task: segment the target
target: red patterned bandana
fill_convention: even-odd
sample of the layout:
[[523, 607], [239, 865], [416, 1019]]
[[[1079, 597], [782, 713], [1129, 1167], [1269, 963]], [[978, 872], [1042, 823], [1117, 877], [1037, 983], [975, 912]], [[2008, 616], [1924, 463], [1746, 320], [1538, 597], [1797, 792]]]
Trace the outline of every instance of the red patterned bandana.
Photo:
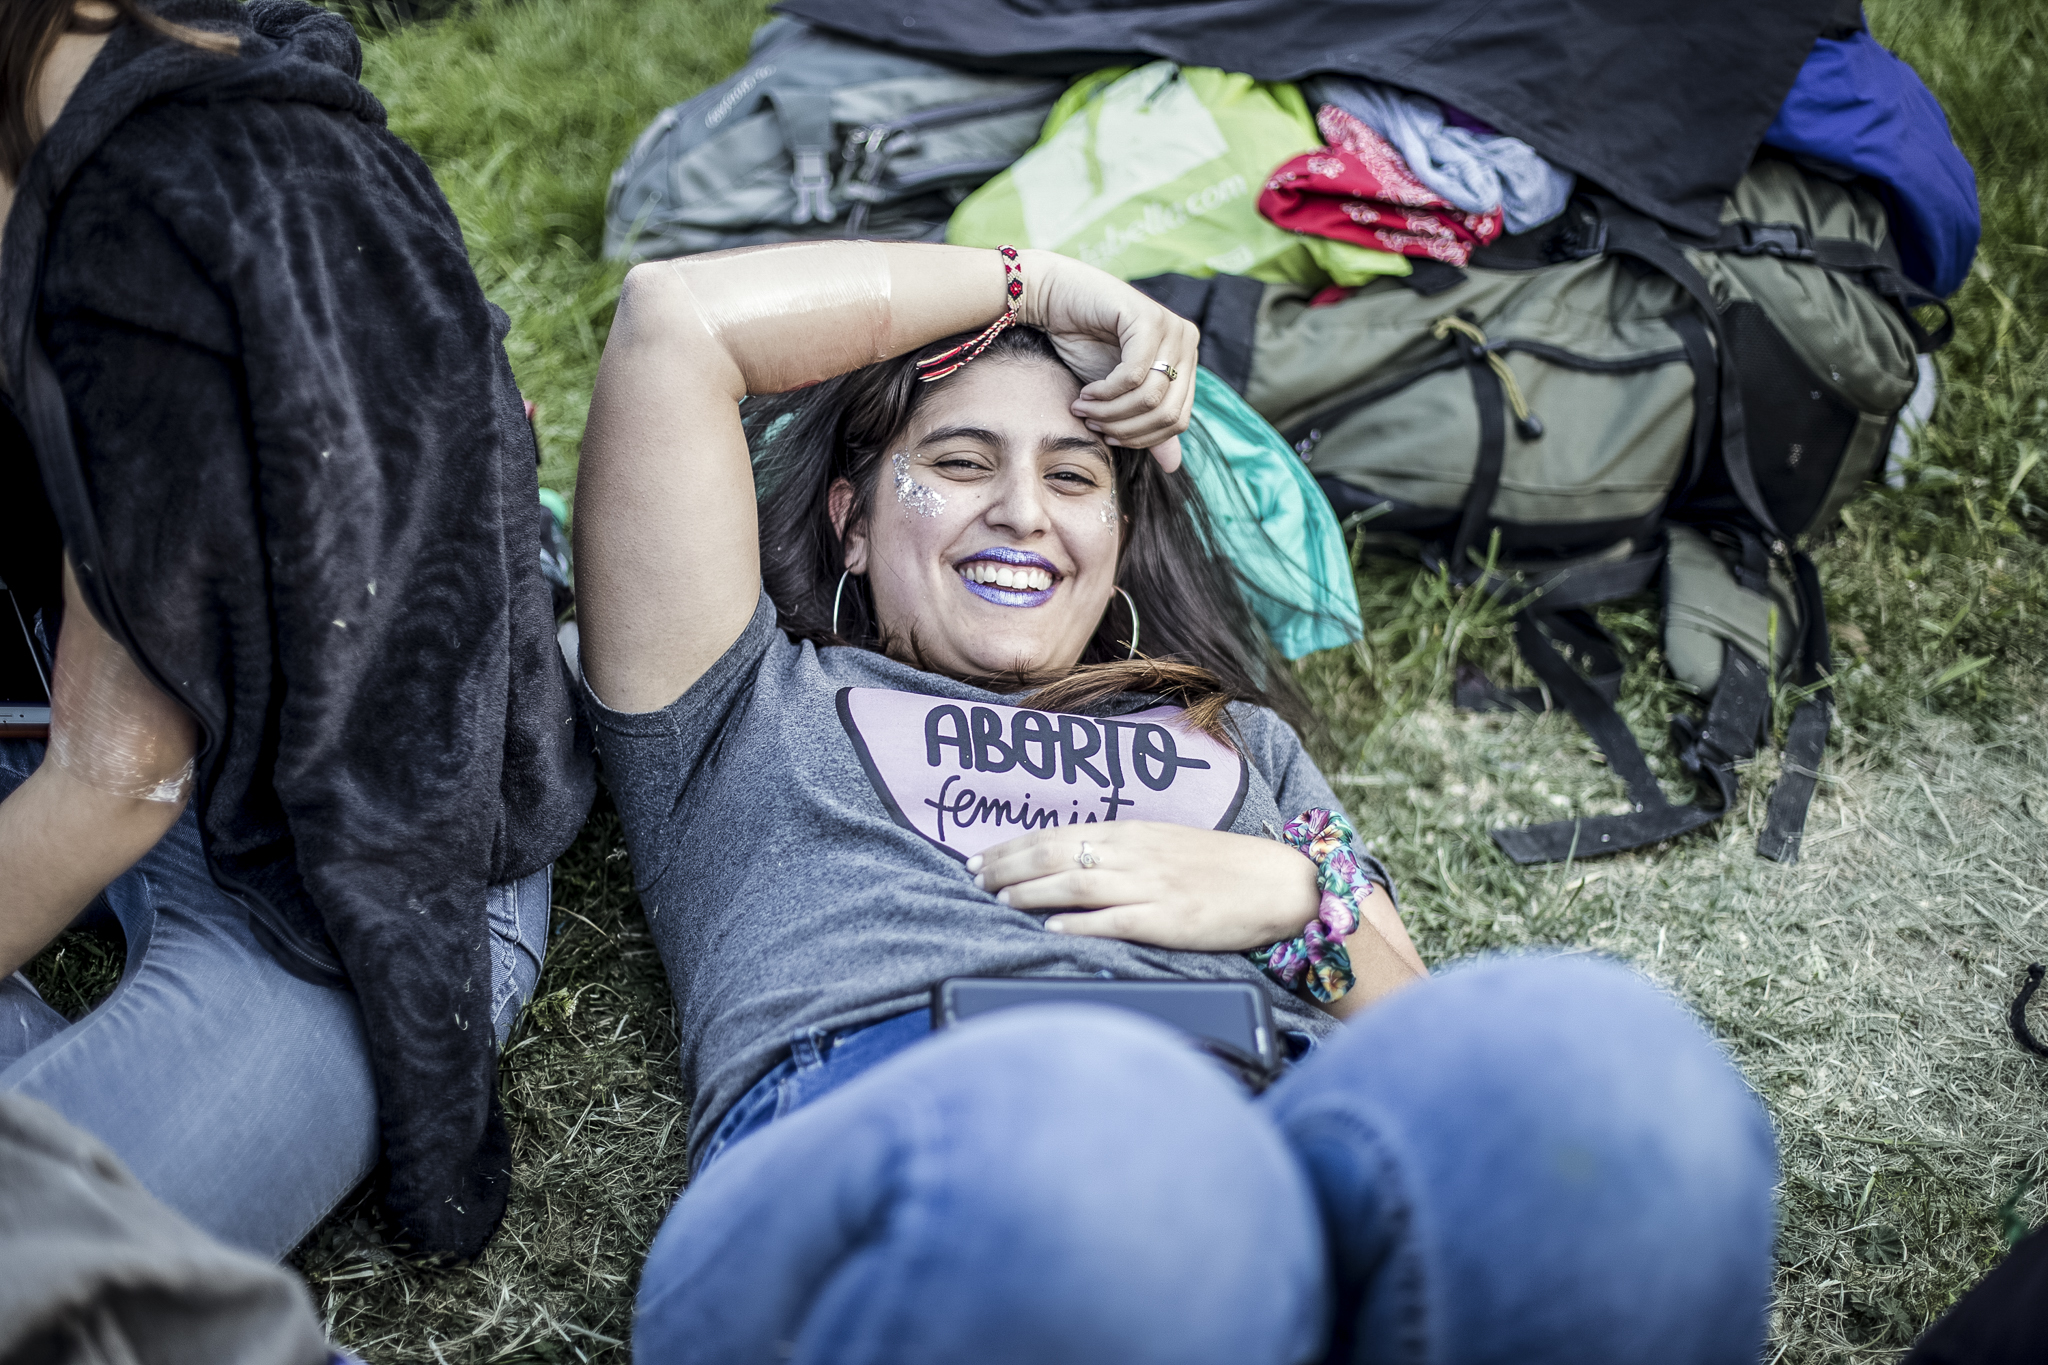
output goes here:
[[1474, 247], [1494, 241], [1503, 229], [1500, 209], [1474, 215], [1455, 208], [1416, 179], [1399, 153], [1370, 127], [1336, 106], [1323, 106], [1317, 122], [1328, 147], [1291, 159], [1271, 175], [1257, 205], [1262, 215], [1287, 230], [1332, 238], [1371, 248], [1465, 266]]

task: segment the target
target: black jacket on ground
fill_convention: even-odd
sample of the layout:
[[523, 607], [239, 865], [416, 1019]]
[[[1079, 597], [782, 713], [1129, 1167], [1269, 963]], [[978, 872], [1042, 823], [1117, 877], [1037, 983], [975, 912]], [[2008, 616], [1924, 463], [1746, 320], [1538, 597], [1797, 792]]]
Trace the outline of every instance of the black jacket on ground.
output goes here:
[[1714, 236], [1721, 202], [1746, 169], [1817, 37], [1827, 28], [1861, 26], [1858, 0], [1717, 0], [1688, 4], [1659, 0], [860, 0], [779, 0], [777, 11], [832, 30], [939, 60], [1005, 70], [1066, 73], [1162, 58], [1285, 82], [1322, 72], [1369, 77], [1446, 101], [1529, 143], [1550, 161], [1591, 179], [1635, 209], [1682, 231]]
[[2013, 1246], [2003, 1260], [1965, 1294], [1919, 1340], [1900, 1365], [2037, 1365], [2048, 1356], [2048, 1228], [2037, 1229]]
[[509, 1182], [508, 1136], [496, 1105], [485, 888], [542, 869], [573, 840], [594, 795], [589, 748], [554, 639], [549, 591], [540, 574], [535, 445], [501, 344], [508, 322], [478, 288], [456, 220], [420, 158], [386, 129], [381, 105], [357, 83], [361, 52], [346, 21], [295, 0], [159, 0], [164, 17], [240, 36], [240, 56], [216, 56], [127, 24], [117, 30], [24, 171], [0, 258], [0, 344], [14, 416], [0, 433], [0, 487], [22, 491], [0, 544], [0, 573], [36, 606], [55, 607], [56, 536], [69, 551], [94, 614], [200, 722], [196, 808], [214, 878], [244, 901], [262, 937], [293, 971], [349, 981], [361, 1002], [377, 1078], [389, 1208], [421, 1250], [465, 1256], [479, 1250], [503, 1213]]

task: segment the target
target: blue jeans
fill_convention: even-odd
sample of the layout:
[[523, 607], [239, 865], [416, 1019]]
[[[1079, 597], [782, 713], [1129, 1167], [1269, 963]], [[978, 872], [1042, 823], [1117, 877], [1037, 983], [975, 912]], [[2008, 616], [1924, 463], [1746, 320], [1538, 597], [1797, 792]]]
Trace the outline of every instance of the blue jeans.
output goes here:
[[1052, 1006], [1004, 1013], [920, 1041], [917, 1014], [808, 1047], [739, 1103], [757, 1111], [713, 1147], [658, 1234], [642, 1276], [633, 1344], [636, 1362], [1068, 1362], [1283, 1365], [1317, 1361], [1455, 1365], [1734, 1365], [1758, 1358], [1772, 1273], [1774, 1140], [1761, 1106], [1712, 1039], [1672, 1000], [1617, 964], [1575, 957], [1496, 960], [1453, 970], [1391, 998], [1323, 1044], [1256, 1100], [1166, 1028], [1105, 1008]]
[[[379, 1151], [375, 1087], [360, 1013], [351, 990], [306, 982], [286, 972], [254, 937], [241, 904], [214, 884], [207, 872], [194, 816], [189, 809], [148, 855], [106, 889], [103, 899], [126, 936], [125, 969], [110, 997], [74, 1025], [44, 1003], [20, 973], [0, 980], [0, 1088], [39, 1099], [107, 1144], [152, 1194], [230, 1245], [274, 1258], [287, 1252], [370, 1172]], [[546, 869], [488, 893], [493, 957], [493, 1018], [501, 1046], [538, 977], [549, 924], [549, 873]], [[0, 795], [11, 791], [41, 762], [41, 743], [0, 741]]]

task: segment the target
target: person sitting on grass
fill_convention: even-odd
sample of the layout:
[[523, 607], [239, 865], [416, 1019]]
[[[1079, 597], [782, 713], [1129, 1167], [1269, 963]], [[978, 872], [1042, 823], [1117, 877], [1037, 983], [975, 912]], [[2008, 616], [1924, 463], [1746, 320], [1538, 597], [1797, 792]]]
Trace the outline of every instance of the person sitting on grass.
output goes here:
[[[345, 18], [293, 0], [10, 0], [0, 8], [0, 485], [8, 494], [0, 576], [53, 659], [50, 739], [0, 738], [0, 1091], [40, 1100], [106, 1144], [154, 1195], [212, 1235], [242, 1250], [281, 1258], [375, 1169], [400, 1241], [422, 1254], [474, 1256], [499, 1222], [511, 1188], [509, 1136], [496, 1100], [497, 1052], [536, 982], [547, 940], [550, 866], [588, 815], [595, 777], [541, 572], [536, 447], [504, 350], [505, 323], [471, 273], [459, 226], [421, 159], [385, 127], [382, 106], [356, 81], [362, 53]], [[127, 959], [119, 984], [85, 1018], [66, 1020], [17, 971], [84, 911], [118, 921]], [[31, 649], [9, 604], [0, 604], [0, 647]]]
[[[1733, 1363], [1757, 1358], [1771, 1276], [1773, 1139], [1760, 1106], [1713, 1042], [1678, 1005], [1620, 967], [1577, 957], [1493, 962], [1427, 977], [1380, 872], [1285, 716], [1297, 706], [1282, 664], [1263, 647], [1179, 458], [1198, 354], [1195, 330], [1108, 275], [1046, 252], [812, 242], [640, 265], [628, 276], [590, 410], [576, 505], [584, 698], [680, 1016], [693, 1177], [653, 1243], [638, 1292], [636, 1360], [1283, 1362], [1310, 1360]], [[1090, 976], [1257, 984], [1304, 1056], [1259, 1097], [1173, 1032], [1133, 1013], [1079, 1005], [1022, 1008], [933, 1034], [928, 992], [949, 976]]]

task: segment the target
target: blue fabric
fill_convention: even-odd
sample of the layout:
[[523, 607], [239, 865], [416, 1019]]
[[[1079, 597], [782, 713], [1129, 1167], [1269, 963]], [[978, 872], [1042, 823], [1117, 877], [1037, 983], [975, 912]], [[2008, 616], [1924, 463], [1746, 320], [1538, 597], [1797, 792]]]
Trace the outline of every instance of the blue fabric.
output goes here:
[[1573, 174], [1550, 163], [1523, 141], [1497, 132], [1485, 133], [1448, 123], [1442, 105], [1431, 98], [1362, 78], [1327, 76], [1304, 82], [1304, 93], [1315, 104], [1334, 104], [1373, 129], [1395, 148], [1416, 178], [1450, 204], [1466, 212], [1480, 214], [1500, 209], [1507, 233], [1523, 232], [1557, 217], [1567, 205], [1575, 183]]
[[[125, 971], [110, 997], [74, 1024], [50, 1008], [19, 973], [0, 979], [0, 1089], [38, 1099], [105, 1143], [153, 1195], [210, 1234], [240, 1249], [277, 1259], [287, 1252], [370, 1172], [379, 1152], [377, 1093], [360, 1012], [352, 992], [307, 982], [286, 972], [252, 934], [243, 907], [216, 886], [208, 872], [194, 815], [188, 810], [150, 853], [105, 890], [103, 901], [121, 926], [126, 945]], [[548, 931], [550, 872], [545, 870], [486, 892], [492, 966], [490, 1021], [501, 1046], [537, 980]], [[12, 791], [41, 762], [42, 744], [0, 740], [0, 796]]]
[[1250, 607], [1280, 652], [1291, 659], [1361, 639], [1362, 625], [1351, 558], [1338, 519], [1307, 467], [1275, 429], [1222, 380], [1205, 369], [1199, 369], [1190, 429], [1181, 438], [1185, 465], [1201, 492], [1223, 553], [1238, 569]]
[[791, 1055], [775, 1066], [728, 1110], [699, 1156], [698, 1173], [734, 1144], [862, 1074], [868, 1069], [931, 1035], [930, 1010], [921, 1008], [872, 1024], [837, 1030], [801, 1029], [791, 1040]]
[[738, 1120], [663, 1223], [643, 1273], [633, 1338], [636, 1362], [793, 1360], [803, 1365], [972, 1361], [1204, 1365], [1365, 1361], [1439, 1365], [1754, 1365], [1763, 1337], [1771, 1273], [1774, 1142], [1762, 1106], [1685, 1010], [1630, 971], [1592, 958], [1491, 961], [1450, 971], [1388, 1000], [1330, 1038], [1258, 1100], [1164, 1027], [1119, 1011], [1081, 1007], [1021, 1008], [931, 1036], [917, 1013], [805, 1049], [735, 1107], [775, 1109], [775, 1117]]
[[1980, 239], [1981, 223], [1973, 168], [1954, 142], [1942, 106], [1910, 66], [1884, 48], [1866, 29], [1844, 39], [1818, 39], [1764, 141], [1765, 145], [1805, 155], [1866, 175], [1882, 186], [1906, 276], [1944, 298], [1957, 290], [1966, 278]]

